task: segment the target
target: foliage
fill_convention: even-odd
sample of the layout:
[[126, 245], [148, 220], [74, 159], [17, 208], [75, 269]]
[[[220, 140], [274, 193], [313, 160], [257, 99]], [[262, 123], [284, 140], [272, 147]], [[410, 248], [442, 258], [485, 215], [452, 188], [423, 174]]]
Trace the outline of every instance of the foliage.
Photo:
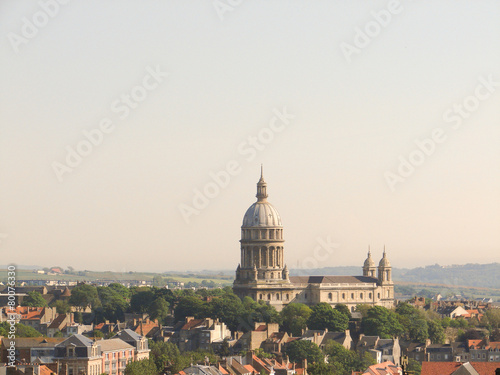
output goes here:
[[332, 340], [325, 347], [324, 351], [329, 363], [334, 370], [334, 374], [344, 375], [348, 375], [355, 371], [364, 371], [371, 365], [376, 363], [372, 356], [368, 352], [361, 358], [356, 352], [348, 350], [338, 343]]
[[55, 307], [58, 314], [67, 314], [71, 311], [71, 307], [67, 301], [62, 300], [58, 300], [54, 303], [53, 307]]
[[176, 358], [180, 356], [180, 352], [178, 348], [175, 344], [168, 342], [161, 342], [149, 341], [149, 349], [151, 350], [150, 355], [153, 359], [159, 372], [160, 371], [163, 371], [167, 366], [171, 366], [175, 361]]
[[383, 339], [387, 339], [399, 336], [404, 332], [404, 327], [399, 323], [398, 314], [381, 306], [374, 306], [367, 310], [367, 317], [362, 319], [362, 329], [365, 335], [374, 336], [378, 336]]
[[258, 358], [262, 359], [269, 358], [267, 359], [274, 357], [269, 353], [265, 352], [262, 348], [259, 348], [255, 350], [254, 353]]
[[149, 310], [150, 318], [154, 320], [158, 319], [161, 324], [165, 323], [165, 320], [168, 315], [169, 309], [169, 304], [165, 300], [163, 297], [157, 297], [153, 302], [150, 307], [150, 312]]
[[36, 291], [30, 291], [32, 292], [28, 292], [26, 297], [24, 297], [21, 306], [38, 307], [46, 307], [47, 303], [45, 299], [43, 298], [42, 294]]
[[298, 303], [291, 303], [286, 306], [283, 309], [280, 313], [282, 322], [282, 329], [296, 337], [300, 336], [302, 334], [302, 330], [306, 329], [307, 322], [312, 312], [311, 308], [304, 304]]
[[151, 305], [155, 299], [155, 295], [151, 288], [141, 288], [134, 291], [134, 293], [131, 297], [130, 304], [131, 311], [135, 313], [147, 313], [149, 310]]
[[200, 318], [205, 316], [206, 308], [202, 300], [197, 296], [194, 295], [192, 296], [181, 297], [174, 311], [174, 316], [176, 321], [183, 321], [186, 317], [191, 316], [196, 318]]
[[309, 329], [318, 330], [324, 330], [326, 327], [329, 331], [336, 332], [343, 332], [348, 328], [348, 324], [349, 318], [341, 312], [332, 308], [328, 303], [319, 303], [312, 308], [312, 311], [307, 321], [307, 325]]
[[433, 344], [444, 344], [445, 340], [445, 335], [443, 327], [439, 322], [432, 320], [431, 320], [427, 322], [428, 326], [428, 330], [429, 338]]
[[98, 309], [98, 315], [102, 315], [100, 321], [109, 320], [115, 322], [118, 320], [123, 321], [124, 319], [124, 314], [128, 307], [128, 303], [119, 291], [114, 288], [108, 287], [98, 287], [97, 290], [101, 305]]
[[[16, 337], [39, 337], [43, 336], [43, 335], [32, 327], [20, 323], [16, 323], [15, 328], [16, 332], [15, 333]], [[1, 322], [0, 325], [0, 336], [8, 337], [10, 328], [10, 324], [7, 322]]]
[[428, 325], [426, 320], [422, 312], [414, 307], [407, 303], [401, 303], [396, 307], [396, 312], [399, 316], [399, 321], [404, 329], [405, 338], [410, 340], [414, 342], [425, 342], [429, 335], [428, 332]]
[[348, 307], [344, 304], [336, 304], [334, 309], [342, 313], [348, 317], [348, 319], [351, 319], [351, 313]]
[[158, 370], [153, 359], [144, 359], [144, 360], [131, 362], [126, 366], [125, 371], [125, 375], [158, 375]]
[[87, 284], [82, 284], [76, 286], [71, 292], [71, 296], [69, 299], [69, 303], [70, 305], [78, 307], [82, 309], [90, 306], [94, 309], [95, 307], [99, 306], [100, 302], [98, 295], [97, 288], [94, 286]]
[[415, 360], [410, 358], [408, 362], [408, 366], [407, 368], [409, 373], [413, 374], [414, 375], [420, 375], [421, 373], [421, 363]]
[[310, 341], [304, 340], [295, 340], [288, 344], [286, 349], [286, 353], [289, 357], [292, 362], [301, 363], [305, 359], [307, 359], [307, 362], [313, 364], [311, 363], [319, 362], [323, 361], [324, 357], [323, 353], [318, 346], [314, 343]]

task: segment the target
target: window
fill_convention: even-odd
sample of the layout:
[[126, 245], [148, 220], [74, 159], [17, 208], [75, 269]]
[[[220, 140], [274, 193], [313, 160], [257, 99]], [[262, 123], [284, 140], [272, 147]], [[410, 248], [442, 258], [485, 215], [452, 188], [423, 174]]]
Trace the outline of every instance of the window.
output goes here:
[[286, 300], [288, 301], [290, 297], [290, 295], [288, 294], [286, 294]]
[[352, 299], [356, 298], [354, 297], [354, 293], [351, 293], [351, 299]]
[[371, 299], [372, 297], [372, 293], [369, 293], [368, 298]]
[[278, 292], [276, 295], [276, 300], [280, 300], [280, 296]]
[[268, 300], [271, 300], [271, 294], [268, 294], [267, 297]]
[[263, 299], [263, 295], [261, 293], [259, 296], [260, 301], [261, 300]]
[[342, 293], [342, 299], [345, 300], [345, 293]]
[[332, 293], [329, 293], [328, 296], [328, 300], [331, 301], [332, 301], [333, 297]]
[[378, 293], [377, 296], [378, 299], [380, 299], [380, 293]]
[[360, 293], [360, 298], [363, 299], [363, 293]]

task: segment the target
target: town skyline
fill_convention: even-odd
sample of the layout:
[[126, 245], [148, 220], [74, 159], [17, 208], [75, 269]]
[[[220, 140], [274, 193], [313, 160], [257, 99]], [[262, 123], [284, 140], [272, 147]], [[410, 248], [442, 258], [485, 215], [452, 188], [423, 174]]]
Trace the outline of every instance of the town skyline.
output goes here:
[[81, 269], [161, 272], [170, 269], [235, 269], [240, 257], [240, 229], [245, 211], [255, 200], [255, 186], [263, 163], [270, 201], [282, 216], [285, 236], [284, 257], [289, 269], [305, 262], [323, 241], [338, 244], [334, 252], [316, 262], [325, 266], [361, 266], [370, 244], [377, 262], [385, 245], [394, 268], [430, 265], [500, 262], [500, 160], [499, 145], [500, 51], [490, 46], [500, 45], [499, 5], [495, 2], [385, 2], [337, 4], [323, 1], [305, 7], [300, 1], [269, 3], [245, 2], [223, 13], [209, 1], [127, 2], [125, 6], [91, 0], [84, 5], [69, 2], [49, 11], [37, 2], [28, 4], [9, 0], [2, 3], [0, 18], [0, 51], [4, 68], [0, 72], [0, 213], [0, 251], [8, 255], [6, 263], [68, 265]]

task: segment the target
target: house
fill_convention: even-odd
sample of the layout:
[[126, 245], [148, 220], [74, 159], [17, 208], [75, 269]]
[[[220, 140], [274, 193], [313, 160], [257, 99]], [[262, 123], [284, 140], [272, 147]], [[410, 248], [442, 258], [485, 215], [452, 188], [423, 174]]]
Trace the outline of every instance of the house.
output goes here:
[[441, 318], [445, 317], [449, 317], [453, 319], [460, 317], [466, 317], [469, 315], [466, 310], [461, 306], [455, 306], [450, 306], [440, 307], [437, 309], [437, 313], [441, 315]]
[[22, 362], [27, 362], [32, 363], [38, 360], [43, 363], [51, 363], [55, 352], [55, 346], [63, 341], [63, 338], [33, 337], [35, 338], [17, 338], [15, 339], [1, 338], [1, 363], [8, 363], [8, 351], [13, 340], [16, 353], [16, 359]]
[[497, 363], [479, 362], [468, 362], [464, 363], [454, 362], [423, 362], [422, 365], [421, 375], [490, 375], [494, 375], [498, 367], [499, 367]]
[[137, 361], [144, 359], [148, 359], [150, 351], [148, 347], [148, 341], [145, 336], [141, 336], [129, 329], [124, 330], [119, 332], [113, 337], [120, 339], [129, 344], [135, 348], [134, 356], [134, 360]]
[[103, 361], [101, 349], [97, 342], [81, 335], [73, 335], [57, 345], [55, 348], [54, 360], [59, 363], [59, 372], [63, 375], [98, 374], [103, 374]]
[[455, 342], [448, 344], [432, 344], [427, 346], [426, 351], [426, 361], [437, 362], [444, 362], [448, 361], [453, 362], [464, 362], [469, 360], [469, 354], [466, 345], [460, 342]]
[[[149, 349], [147, 349], [147, 342], [145, 338], [138, 336], [133, 332], [129, 330], [130, 332], [121, 332], [111, 339], [95, 341], [81, 335], [74, 335], [68, 338], [56, 345], [53, 360], [59, 364], [59, 375], [99, 375], [104, 373], [112, 375], [123, 375], [127, 364], [132, 361], [149, 358]], [[135, 344], [138, 343], [142, 349], [138, 350]], [[132, 341], [127, 343], [124, 339]]]
[[202, 319], [195, 319], [192, 317], [186, 317], [184, 322], [182, 322], [175, 327], [174, 335], [171, 338], [172, 342], [176, 343], [181, 351], [204, 350], [210, 350], [213, 345], [220, 346], [225, 339], [231, 339], [231, 332], [223, 322], [221, 322], [217, 319], [206, 318]]
[[365, 375], [399, 375], [403, 374], [401, 368], [390, 361], [386, 361], [381, 363], [373, 365], [369, 367], [363, 372], [360, 374]]
[[391, 362], [398, 367], [400, 364], [401, 348], [398, 338], [392, 339], [381, 339], [377, 336], [366, 336], [362, 334], [356, 346], [356, 350], [361, 357], [367, 352], [371, 354], [377, 363]]
[[56, 308], [42, 307], [35, 307], [17, 306], [13, 312], [7, 307], [3, 308], [5, 316], [13, 315], [16, 322], [29, 326], [42, 333], [43, 334], [47, 334], [47, 328], [50, 323], [57, 317]]
[[134, 361], [135, 355], [135, 347], [118, 338], [114, 338], [106, 340], [101, 340], [97, 341], [102, 353], [102, 368], [104, 373], [120, 375], [124, 374], [125, 369], [128, 363]]
[[61, 332], [65, 329], [67, 325], [73, 323], [73, 315], [71, 314], [59, 314], [47, 327], [47, 336], [50, 337], [54, 337], [54, 336], [57, 332]]
[[500, 362], [500, 342], [490, 342], [487, 338], [482, 340], [468, 340], [467, 345], [470, 355], [470, 360], [477, 362]]
[[235, 349], [239, 351], [252, 351], [260, 348], [263, 343], [275, 333], [279, 332], [279, 323], [273, 323], [255, 322], [253, 329], [245, 333], [239, 337], [235, 345]]
[[199, 375], [218, 375], [225, 374], [220, 371], [218, 367], [212, 366], [193, 365], [174, 375], [192, 375], [190, 374]]
[[276, 333], [272, 333], [270, 337], [265, 340], [261, 345], [264, 350], [265, 351], [269, 353], [280, 353], [283, 351], [285, 343], [289, 340], [289, 335], [285, 332], [274, 332]]

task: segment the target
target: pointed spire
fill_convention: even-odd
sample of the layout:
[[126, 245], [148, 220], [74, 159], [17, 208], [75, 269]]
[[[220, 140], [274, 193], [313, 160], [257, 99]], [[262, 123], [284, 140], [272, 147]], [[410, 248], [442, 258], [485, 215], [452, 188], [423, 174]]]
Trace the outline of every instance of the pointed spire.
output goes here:
[[368, 251], [368, 258], [371, 258], [371, 248], [369, 244]]
[[263, 176], [263, 167], [261, 163], [261, 175], [259, 180], [257, 184], [257, 193], [256, 197], [257, 197], [259, 202], [266, 201], [267, 196], [268, 198], [267, 191], [267, 184], [264, 179]]

